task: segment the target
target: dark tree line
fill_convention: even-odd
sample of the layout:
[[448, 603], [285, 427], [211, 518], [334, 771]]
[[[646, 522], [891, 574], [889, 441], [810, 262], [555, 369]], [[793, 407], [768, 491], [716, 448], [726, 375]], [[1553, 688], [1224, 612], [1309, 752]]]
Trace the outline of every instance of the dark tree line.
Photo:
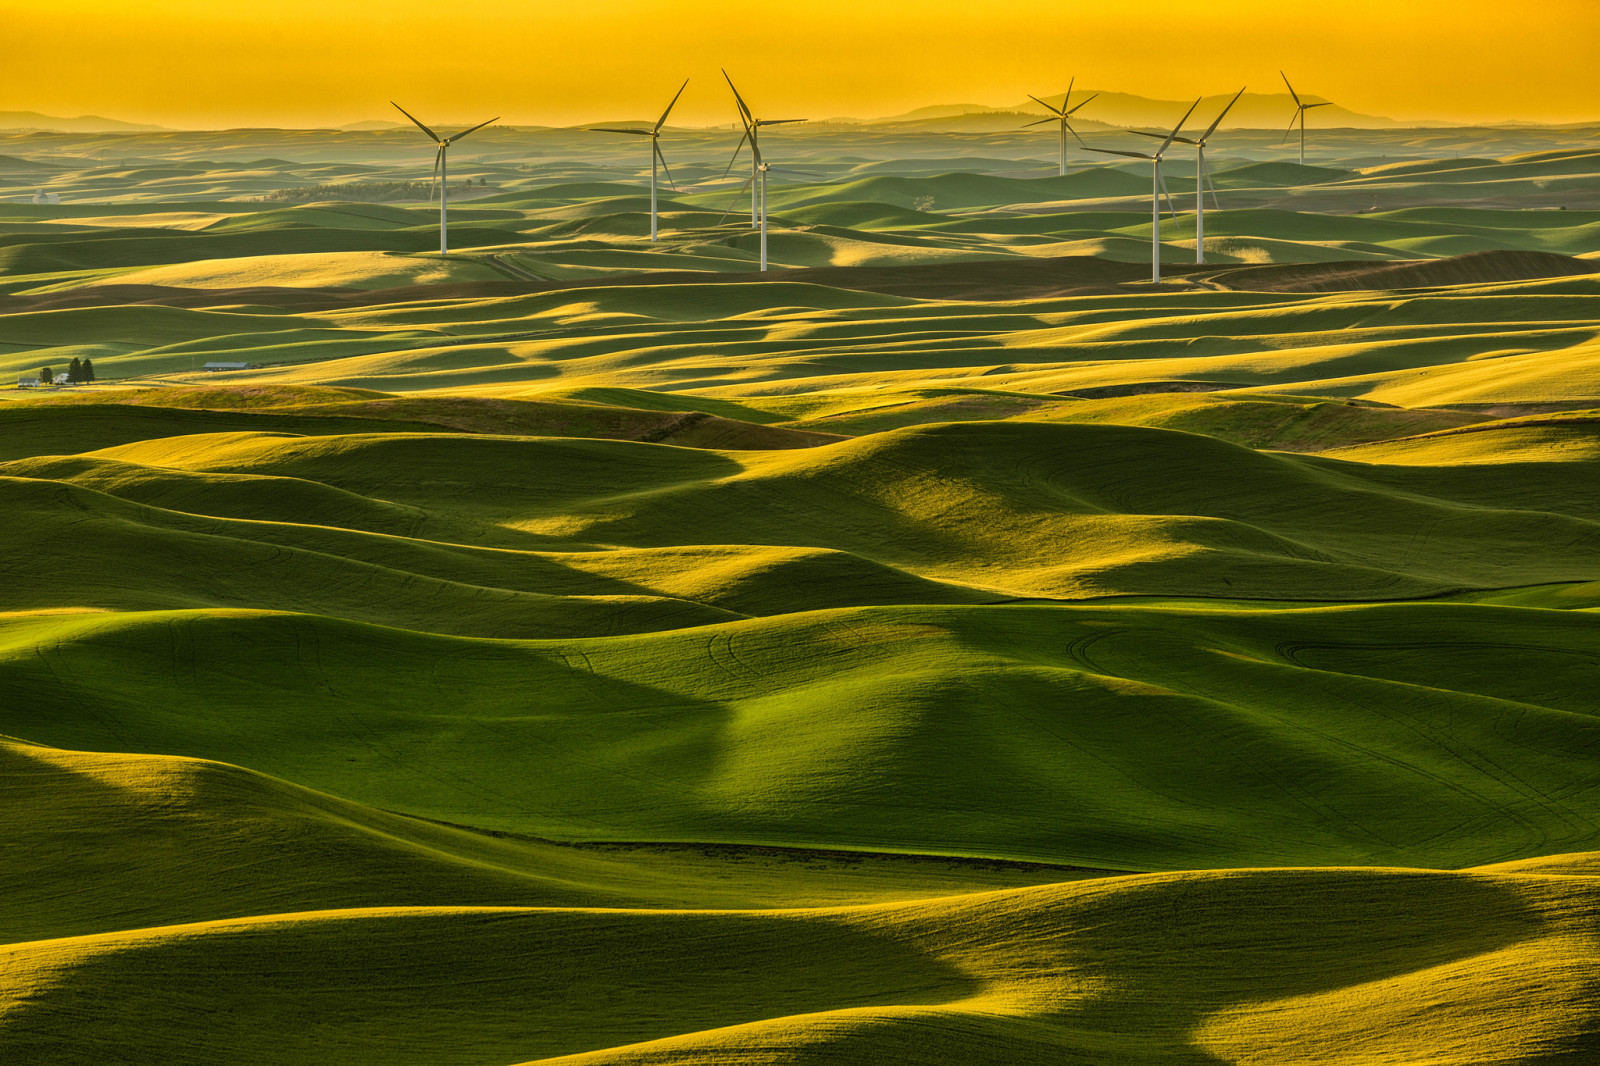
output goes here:
[[[68, 383], [79, 384], [93, 383], [96, 379], [95, 370], [91, 360], [74, 357], [67, 370]], [[45, 366], [40, 369], [39, 376], [41, 385], [49, 385], [54, 383], [55, 377], [55, 369], [49, 366]]]

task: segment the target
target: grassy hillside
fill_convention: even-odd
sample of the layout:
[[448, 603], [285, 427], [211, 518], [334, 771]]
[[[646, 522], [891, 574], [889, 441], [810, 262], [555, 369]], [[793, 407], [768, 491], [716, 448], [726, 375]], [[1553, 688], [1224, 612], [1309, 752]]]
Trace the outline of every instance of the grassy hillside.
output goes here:
[[[8, 949], [6, 987], [16, 1001], [0, 1046], [37, 1062], [57, 1061], [63, 1037], [85, 1052], [198, 1063], [247, 1055], [263, 1063], [770, 1062], [775, 1045], [788, 1061], [1004, 1062], [1085, 1057], [1117, 1062], [1385, 1062], [1399, 1053], [1445, 1063], [1479, 1062], [1485, 1045], [1519, 1061], [1578, 1061], [1595, 1049], [1590, 923], [1597, 879], [1559, 869], [1546, 873], [1363, 870], [1206, 872], [1028, 888], [880, 907], [766, 912], [603, 911], [503, 908], [378, 908], [275, 915], [49, 941]], [[256, 1035], [286, 1016], [302, 1019], [261, 1049]], [[1160, 962], [1175, 953], [1188, 962], [1181, 971]]]
[[747, 849], [569, 847], [536, 840], [491, 836], [385, 812], [226, 764], [172, 757], [77, 752], [0, 740], [5, 806], [1, 832], [12, 854], [1, 882], [0, 944], [258, 915], [384, 906], [427, 906], [448, 898], [461, 905], [593, 908], [790, 908], [956, 895], [1103, 875], [1064, 867], [967, 862], [937, 858]]
[[1594, 931], [1600, 858], [1600, 217], [1593, 129], [1315, 130], [1304, 167], [1275, 130], [1220, 130], [1209, 151], [1219, 189], [1199, 248], [1190, 157], [1168, 159], [1175, 211], [1159, 222], [1164, 283], [1150, 284], [1149, 171], [1078, 151], [1056, 176], [1054, 132], [991, 112], [878, 124], [809, 123], [770, 130], [769, 272], [728, 160], [729, 131], [668, 128], [657, 243], [637, 139], [490, 126], [451, 167], [451, 254], [443, 257], [414, 129], [0, 134], [0, 371], [23, 378], [93, 362], [95, 383], [0, 392], [0, 1062], [476, 1066], [721, 1063], [1579, 1066], [1600, 1057]]
[[1124, 869], [1326, 863], [1461, 865], [1594, 847], [1600, 778], [1583, 752], [1594, 743], [1595, 618], [1589, 613], [1446, 604], [1261, 612], [1099, 607], [900, 607], [803, 614], [653, 635], [555, 643], [474, 642], [302, 616], [240, 612], [21, 616], [5, 627], [0, 677], [16, 698], [0, 720], [2, 732], [69, 749], [159, 751], [235, 762], [364, 803], [451, 822], [567, 839], [700, 840], [976, 855]]
[[[268, 432], [193, 433], [107, 448], [70, 460], [38, 458], [0, 465], [12, 477], [19, 536], [28, 528], [40, 552], [61, 541], [46, 517], [53, 509], [74, 524], [103, 511], [109, 521], [151, 530], [177, 529], [388, 560], [452, 550], [440, 544], [407, 545], [404, 539], [472, 541], [499, 549], [567, 552], [719, 546], [753, 555], [761, 548], [839, 551], [927, 579], [997, 596], [1068, 599], [1119, 594], [1322, 600], [1390, 598], [1600, 578], [1600, 520], [1591, 450], [1538, 446], [1517, 455], [1479, 457], [1468, 466], [1357, 460], [1408, 445], [1357, 447], [1341, 459], [1265, 454], [1194, 433], [1093, 423], [1013, 421], [923, 425], [809, 448], [731, 452], [622, 441], [394, 432], [307, 436]], [[99, 495], [62, 494], [49, 483], [93, 490], [180, 512], [275, 524], [226, 526], [113, 504]], [[220, 584], [233, 584], [225, 553], [214, 563], [191, 562]], [[379, 551], [335, 528], [402, 538]], [[1588, 436], [1588, 427], [1532, 433]], [[1483, 442], [1477, 434], [1433, 439]]]

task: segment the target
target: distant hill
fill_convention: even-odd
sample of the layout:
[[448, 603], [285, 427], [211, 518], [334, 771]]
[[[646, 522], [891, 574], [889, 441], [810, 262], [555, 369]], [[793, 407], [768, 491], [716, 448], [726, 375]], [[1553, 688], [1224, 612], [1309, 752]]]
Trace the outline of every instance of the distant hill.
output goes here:
[[[990, 108], [969, 110], [921, 118], [870, 120], [865, 125], [881, 129], [921, 129], [968, 133], [983, 133], [1016, 130], [1041, 117], [1041, 109], [1032, 104], [1030, 109], [1019, 106], [1007, 109]], [[1081, 120], [1074, 115], [1073, 126], [1079, 130], [1102, 130], [1110, 128], [1104, 121]], [[942, 108], [930, 108], [926, 111], [942, 111]]]
[[967, 114], [988, 112], [1003, 110], [985, 104], [968, 103], [952, 105], [935, 105], [918, 108], [900, 115], [887, 117], [876, 121], [892, 122], [897, 121], [915, 121], [945, 118]]
[[71, 118], [52, 116], [30, 111], [0, 111], [0, 129], [37, 129], [79, 133], [106, 132], [138, 132], [163, 131], [169, 128], [151, 124], [132, 123], [98, 116], [88, 115]]
[[[1151, 127], [1169, 125], [1177, 121], [1189, 107], [1189, 101], [1153, 99], [1127, 93], [1084, 89], [1073, 91], [1073, 104], [1099, 93], [1074, 119], [1117, 126]], [[952, 123], [970, 127], [982, 115], [1008, 115], [1019, 111], [1043, 118], [1045, 110], [1029, 99], [1011, 105], [999, 107], [972, 104], [928, 106], [900, 115], [872, 120], [872, 124], [923, 124], [941, 127]], [[1225, 126], [1232, 128], [1287, 128], [1294, 111], [1293, 99], [1285, 92], [1262, 94], [1246, 92], [1230, 113]], [[1450, 125], [1434, 121], [1405, 121], [1355, 112], [1336, 104], [1312, 111], [1308, 124], [1323, 127], [1390, 128]], [[1211, 122], [1233, 94], [1204, 97], [1195, 111], [1192, 125]], [[1061, 91], [1039, 95], [1051, 103], [1059, 102]], [[1301, 97], [1308, 102], [1323, 102], [1325, 98], [1308, 93]]]
[[59, 164], [28, 159], [10, 155], [0, 154], [0, 173], [33, 172], [44, 170], [58, 170], [63, 169]]

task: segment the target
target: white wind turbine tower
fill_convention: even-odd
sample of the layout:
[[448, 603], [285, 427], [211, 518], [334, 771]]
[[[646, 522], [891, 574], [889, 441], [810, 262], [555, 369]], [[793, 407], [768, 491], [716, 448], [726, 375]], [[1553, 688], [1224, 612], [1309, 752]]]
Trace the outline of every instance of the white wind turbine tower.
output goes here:
[[[1089, 148], [1088, 151], [1150, 160], [1152, 164], [1152, 283], [1159, 283], [1161, 262], [1160, 209], [1161, 198], [1166, 189], [1161, 173], [1161, 163], [1165, 152], [1180, 132], [1184, 124], [1200, 101], [1196, 100], [1180, 121], [1164, 139], [1160, 147], [1152, 154], [1127, 151]], [[1171, 198], [1169, 192], [1166, 197], [1171, 211]]]
[[1069, 83], [1069, 88], [1060, 107], [1056, 107], [1030, 94], [1030, 98], [1051, 112], [1051, 117], [1025, 124], [1024, 128], [1055, 121], [1059, 122], [1059, 146], [1060, 150], [1059, 175], [1067, 175], [1067, 136], [1068, 132], [1082, 144], [1082, 139], [1071, 126], [1069, 120], [1071, 115], [1097, 97], [1099, 93], [1094, 94], [1069, 109], [1070, 96], [1075, 82], [1075, 76]]
[[650, 238], [652, 242], [658, 241], [658, 169], [666, 172], [668, 183], [673, 182], [659, 143], [659, 135], [670, 114], [688, 83], [687, 78], [657, 122], [649, 129], [625, 128], [591, 128], [591, 132], [607, 132], [619, 134], [646, 136], [651, 139], [652, 157], [652, 169], [650, 190], [651, 204], [651, 217]]
[[[1177, 142], [1194, 145], [1196, 149], [1196, 191], [1197, 201], [1196, 224], [1196, 264], [1204, 264], [1204, 216], [1205, 188], [1210, 185], [1213, 202], [1220, 210], [1220, 204], [1214, 184], [1211, 180], [1205, 157], [1205, 147], [1209, 139], [1246, 89], [1242, 89], [1231, 99], [1204, 134], [1196, 138], [1177, 136], [1171, 139]], [[1146, 131], [1129, 131], [1145, 136], [1159, 138], [1163, 135]]]
[[1283, 79], [1296, 105], [1295, 115], [1291, 120], [1282, 143], [1287, 141], [1289, 136], [1294, 132], [1296, 121], [1300, 127], [1300, 140], [1299, 161], [1302, 167], [1305, 163], [1305, 112], [1316, 107], [1327, 106], [1332, 102], [1325, 102], [1308, 104], [1301, 101], [1284, 73], [1280, 70], [1280, 75]]
[[441, 138], [431, 129], [395, 103], [390, 102], [437, 144], [434, 169], [434, 177], [440, 187], [440, 255], [448, 254], [447, 210], [448, 188], [448, 149], [452, 143], [496, 121], [498, 117], [486, 121], [450, 137]]

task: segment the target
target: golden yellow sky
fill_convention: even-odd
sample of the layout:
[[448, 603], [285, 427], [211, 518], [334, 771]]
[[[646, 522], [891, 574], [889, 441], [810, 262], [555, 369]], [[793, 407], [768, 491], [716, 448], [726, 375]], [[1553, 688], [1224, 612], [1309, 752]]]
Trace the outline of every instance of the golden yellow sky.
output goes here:
[[503, 115], [511, 123], [561, 124], [642, 116], [661, 107], [683, 77], [695, 78], [675, 120], [705, 125], [733, 119], [716, 69], [727, 65], [763, 113], [779, 117], [883, 116], [934, 103], [1012, 104], [1028, 93], [1059, 92], [1072, 72], [1080, 85], [1173, 99], [1236, 89], [1275, 91], [1279, 66], [1289, 69], [1297, 87], [1365, 113], [1402, 118], [1567, 121], [1600, 119], [1600, 0], [1117, 0], [430, 0], [0, 0], [0, 108], [72, 116], [89, 113], [182, 127], [331, 125], [390, 116], [389, 98], [446, 124]]

